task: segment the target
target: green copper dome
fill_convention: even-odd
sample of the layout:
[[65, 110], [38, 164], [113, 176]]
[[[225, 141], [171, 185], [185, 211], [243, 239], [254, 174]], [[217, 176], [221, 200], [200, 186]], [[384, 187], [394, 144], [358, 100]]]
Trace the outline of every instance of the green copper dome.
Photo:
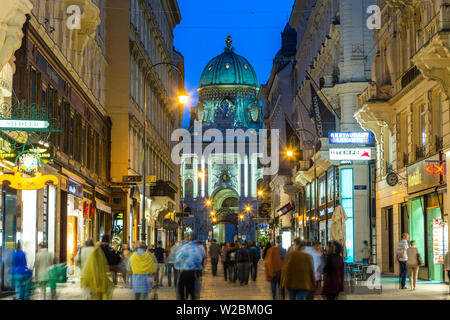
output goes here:
[[228, 37], [226, 42], [227, 46], [222, 54], [212, 59], [206, 66], [201, 76], [200, 83], [200, 88], [208, 86], [227, 85], [244, 85], [259, 88], [257, 77], [253, 68], [249, 62], [243, 57], [233, 52], [231, 37]]

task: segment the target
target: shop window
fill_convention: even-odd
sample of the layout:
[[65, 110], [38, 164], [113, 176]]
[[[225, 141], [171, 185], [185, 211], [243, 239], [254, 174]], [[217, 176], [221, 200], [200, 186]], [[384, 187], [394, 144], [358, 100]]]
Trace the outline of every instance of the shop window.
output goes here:
[[187, 179], [185, 182], [184, 190], [185, 188], [184, 194], [185, 192], [185, 198], [193, 198], [193, 181], [191, 179]]
[[308, 212], [311, 208], [311, 193], [310, 189], [311, 185], [309, 183], [306, 187], [306, 209]]
[[320, 200], [319, 204], [321, 205], [325, 204], [326, 196], [326, 180], [325, 176], [321, 178], [319, 184], [319, 200]]
[[327, 178], [328, 179], [327, 184], [327, 199], [329, 202], [334, 200], [334, 170], [330, 170], [328, 173]]
[[410, 240], [416, 241], [416, 247], [421, 255], [424, 262], [425, 254], [424, 256], [425, 250], [425, 235], [424, 230], [425, 232], [424, 222], [425, 224], [424, 215], [424, 201], [423, 197], [419, 197], [409, 201], [409, 205], [410, 219], [409, 218], [410, 226]]

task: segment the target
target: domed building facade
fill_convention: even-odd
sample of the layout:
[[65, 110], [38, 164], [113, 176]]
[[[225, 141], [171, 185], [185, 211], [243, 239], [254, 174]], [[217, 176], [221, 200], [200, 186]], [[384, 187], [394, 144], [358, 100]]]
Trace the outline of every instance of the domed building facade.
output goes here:
[[257, 133], [263, 127], [262, 110], [257, 99], [259, 86], [256, 74], [249, 61], [234, 52], [231, 37], [227, 36], [225, 51], [209, 61], [202, 72], [198, 91], [199, 99], [198, 105], [191, 110], [190, 133], [202, 134], [201, 152], [194, 151], [182, 154], [182, 166], [183, 206], [185, 212], [190, 212], [192, 218], [185, 218], [185, 233], [193, 232], [192, 236], [198, 240], [215, 239], [219, 242], [229, 242], [237, 240], [255, 240], [255, 226], [259, 202], [257, 198], [258, 181], [263, 178], [263, 171], [258, 166], [258, 159], [262, 154], [251, 151], [248, 145], [248, 138], [243, 142], [242, 151], [238, 152], [236, 148], [228, 152], [224, 143], [221, 150], [213, 149], [210, 154], [206, 152], [211, 141], [218, 141], [206, 138], [213, 132], [215, 137], [220, 133], [225, 141], [227, 132], [231, 130], [239, 136], [250, 132]]

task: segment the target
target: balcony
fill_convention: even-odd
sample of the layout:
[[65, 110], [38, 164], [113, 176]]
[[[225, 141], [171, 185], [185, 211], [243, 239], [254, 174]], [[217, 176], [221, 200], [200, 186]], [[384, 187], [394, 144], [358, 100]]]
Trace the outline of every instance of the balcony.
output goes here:
[[421, 74], [420, 70], [415, 66], [410, 69], [403, 75], [401, 79], [401, 83], [402, 89], [404, 88], [416, 78]]
[[415, 149], [415, 157], [416, 161], [419, 160], [424, 159], [426, 156], [426, 150], [424, 146], [417, 146], [416, 144]]
[[382, 101], [388, 101], [392, 96], [392, 86], [390, 85], [378, 85], [378, 84], [374, 82], [370, 82], [367, 88], [358, 98], [358, 106], [361, 106], [360, 107], [369, 102]]

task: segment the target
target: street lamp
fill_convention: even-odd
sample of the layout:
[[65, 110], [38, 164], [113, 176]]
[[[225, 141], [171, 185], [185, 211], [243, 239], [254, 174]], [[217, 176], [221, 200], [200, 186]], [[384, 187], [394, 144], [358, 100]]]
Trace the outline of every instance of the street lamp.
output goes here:
[[[146, 86], [147, 79], [151, 72], [156, 66], [165, 65], [172, 66], [180, 75], [184, 84], [184, 77], [183, 73], [175, 64], [168, 62], [162, 62], [151, 65], [144, 78], [144, 83], [143, 81], [144, 89], [144, 123], [143, 146], [143, 208], [141, 228], [141, 241], [146, 242], [146, 219], [145, 215], [146, 193], [146, 140], [147, 118], [147, 84]], [[183, 90], [184, 92], [179, 95], [178, 99], [181, 104], [186, 104], [188, 101], [188, 97], [187, 93]]]

